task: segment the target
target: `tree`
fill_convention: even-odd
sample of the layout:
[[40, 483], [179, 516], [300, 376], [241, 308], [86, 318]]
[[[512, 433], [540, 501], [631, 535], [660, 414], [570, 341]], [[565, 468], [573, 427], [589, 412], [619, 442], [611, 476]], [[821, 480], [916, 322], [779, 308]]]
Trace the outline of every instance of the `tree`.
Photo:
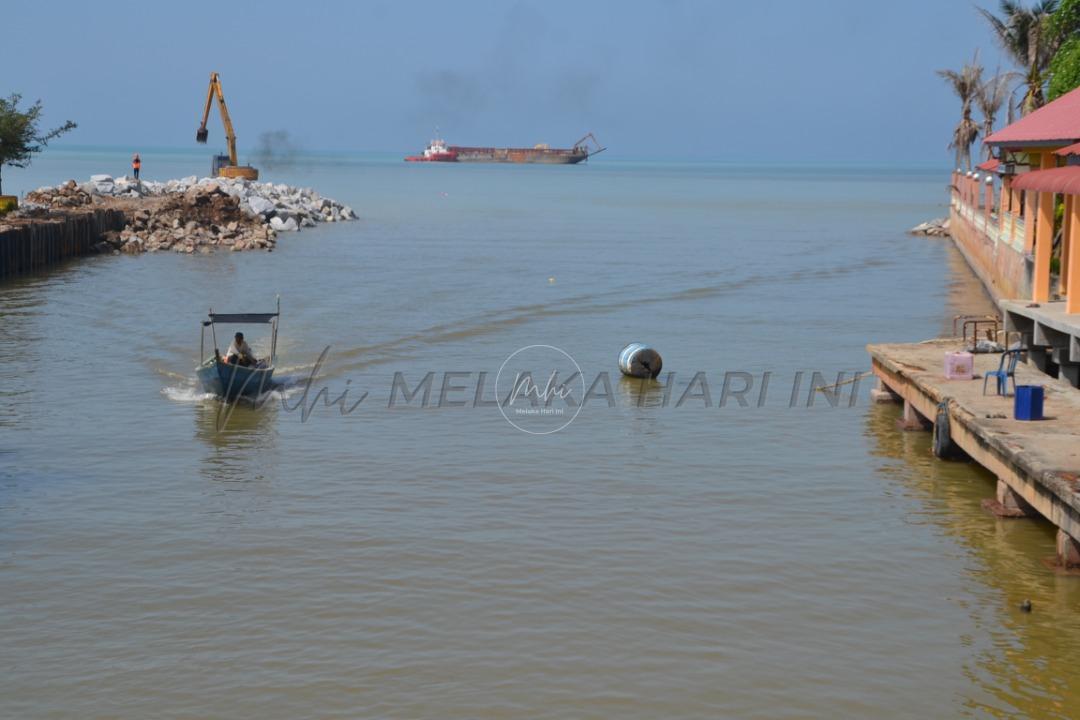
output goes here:
[[1048, 77], [1050, 63], [1060, 43], [1057, 37], [1050, 27], [1050, 18], [1058, 7], [1058, 0], [1039, 0], [1029, 8], [1014, 0], [1001, 0], [1000, 7], [1002, 16], [998, 17], [984, 8], [977, 8], [991, 26], [1001, 46], [1023, 72], [1024, 77], [1022, 85], [1026, 89], [1019, 107], [1024, 115], [1046, 104], [1044, 88]]
[[1049, 28], [1051, 32], [1058, 41], [1062, 42], [1070, 37], [1074, 37], [1080, 34], [1080, 0], [1059, 0], [1058, 6], [1049, 19]]
[[[29, 166], [33, 155], [42, 151], [52, 139], [77, 127], [75, 123], [69, 120], [59, 127], [43, 133], [37, 128], [42, 108], [41, 100], [37, 101], [25, 111], [19, 111], [18, 106], [22, 96], [14, 93], [7, 98], [0, 98], [0, 171], [4, 165], [21, 168]], [[0, 193], [2, 193], [2, 178], [0, 178]]]
[[1061, 45], [1050, 64], [1050, 80], [1048, 88], [1048, 100], [1052, 100], [1080, 86], [1080, 38], [1070, 38]]
[[978, 53], [976, 53], [972, 62], [963, 65], [960, 71], [948, 70], [938, 70], [938, 74], [950, 85], [961, 102], [961, 119], [955, 129], [949, 147], [955, 150], [956, 167], [971, 167], [971, 148], [979, 132], [978, 126], [972, 118], [972, 105], [982, 86], [982, 67], [978, 61]]
[[1048, 99], [1052, 100], [1080, 86], [1080, 0], [1062, 0], [1058, 8], [1050, 18], [1049, 27], [1059, 45], [1049, 65], [1050, 78], [1048, 88]]
[[[998, 113], [1010, 97], [1010, 85], [1016, 73], [1002, 73], [998, 70], [993, 77], [979, 87], [975, 100], [983, 117], [982, 135], [984, 140], [992, 134], [995, 121]], [[991, 154], [990, 146], [984, 146], [988, 159]]]

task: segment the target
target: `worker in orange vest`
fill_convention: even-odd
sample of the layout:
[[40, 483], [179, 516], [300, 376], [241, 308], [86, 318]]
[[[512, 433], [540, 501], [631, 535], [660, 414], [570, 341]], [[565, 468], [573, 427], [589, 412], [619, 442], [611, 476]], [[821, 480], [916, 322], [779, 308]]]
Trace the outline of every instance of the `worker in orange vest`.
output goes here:
[[135, 179], [139, 179], [140, 172], [141, 166], [141, 159], [138, 153], [135, 153], [132, 159], [132, 164], [133, 174]]

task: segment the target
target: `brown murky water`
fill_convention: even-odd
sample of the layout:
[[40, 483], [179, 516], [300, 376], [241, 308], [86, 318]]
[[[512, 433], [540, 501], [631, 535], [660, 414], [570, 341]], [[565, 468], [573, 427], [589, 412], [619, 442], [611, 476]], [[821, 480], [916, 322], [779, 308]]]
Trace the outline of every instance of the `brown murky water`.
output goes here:
[[[811, 374], [865, 370], [867, 341], [923, 339], [950, 327], [953, 314], [983, 311], [986, 299], [955, 251], [941, 240], [909, 237], [902, 230], [941, 211], [941, 177], [917, 172], [750, 170], [718, 166], [602, 163], [580, 168], [410, 168], [397, 161], [338, 159], [296, 179], [352, 204], [365, 220], [287, 237], [273, 255], [96, 257], [0, 287], [0, 717], [429, 717], [436, 718], [583, 717], [1072, 717], [1080, 694], [1080, 580], [1053, 575], [1040, 561], [1053, 553], [1053, 533], [1043, 522], [993, 520], [979, 508], [994, 482], [976, 467], [933, 460], [927, 434], [895, 431], [896, 407], [868, 405], [863, 385], [855, 402], [805, 404]], [[386, 407], [396, 371], [415, 384], [428, 372], [496, 373], [509, 354], [530, 344], [551, 344], [568, 352], [588, 377], [610, 372], [615, 406], [591, 401], [567, 428], [543, 437], [518, 431], [494, 407]], [[260, 310], [278, 294], [283, 298], [281, 375], [297, 383], [329, 345], [319, 387], [371, 395], [351, 414], [319, 405], [303, 421], [298, 386], [261, 408], [238, 407], [222, 426], [221, 406], [193, 385], [200, 319], [206, 308]], [[678, 399], [701, 370], [712, 397], [663, 406], [663, 388], [619, 381], [613, 364], [621, 346], [642, 339], [661, 350]], [[773, 373], [764, 405], [718, 407], [727, 372]], [[808, 372], [791, 408], [793, 379]], [[167, 174], [188, 174], [184, 155]]]

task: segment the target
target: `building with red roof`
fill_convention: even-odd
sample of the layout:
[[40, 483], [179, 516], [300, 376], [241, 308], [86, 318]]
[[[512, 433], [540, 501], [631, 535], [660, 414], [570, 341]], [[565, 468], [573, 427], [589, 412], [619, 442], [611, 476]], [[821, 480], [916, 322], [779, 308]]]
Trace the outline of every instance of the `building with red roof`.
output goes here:
[[1063, 146], [1080, 142], [1080, 87], [1062, 96], [987, 137], [984, 142], [994, 148], [1019, 149], [1027, 147]]
[[1080, 89], [1076, 89], [988, 136], [984, 142], [992, 151], [992, 158], [967, 172], [959, 169], [953, 174], [949, 232], [955, 243], [992, 295], [999, 301], [1005, 320], [1006, 330], [1018, 332], [1032, 362], [1042, 370], [1080, 387], [1080, 324]]
[[[1080, 195], [1080, 87], [988, 136], [984, 142], [995, 155], [971, 172], [955, 172], [952, 215], [957, 223], [953, 235], [964, 254], [997, 297], [1043, 303], [1065, 296], [1067, 313], [1080, 315], [1080, 200], [1075, 199]], [[1058, 204], [1065, 206], [1061, 221], [1055, 217]]]

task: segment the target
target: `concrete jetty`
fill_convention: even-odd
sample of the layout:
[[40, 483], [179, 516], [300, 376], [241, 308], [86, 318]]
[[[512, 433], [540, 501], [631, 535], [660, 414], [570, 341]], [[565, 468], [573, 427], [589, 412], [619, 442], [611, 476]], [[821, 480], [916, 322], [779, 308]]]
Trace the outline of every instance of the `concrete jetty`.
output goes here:
[[[970, 169], [957, 168], [950, 177], [947, 234], [999, 307], [1005, 331], [991, 330], [992, 339], [1011, 346], [1018, 342], [1026, 356], [1016, 371], [1017, 382], [1046, 388], [1045, 420], [1029, 422], [1013, 420], [1013, 398], [982, 394], [983, 381], [945, 379], [944, 352], [961, 349], [962, 339], [929, 341], [916, 344], [867, 346], [882, 389], [875, 394], [880, 399], [898, 398], [905, 404], [901, 425], [907, 428], [935, 427], [935, 451], [942, 450], [942, 436], [998, 477], [996, 497], [983, 504], [1000, 517], [1043, 516], [1057, 527], [1058, 566], [1080, 567], [1080, 411], [1080, 115], [1076, 111], [1080, 90], [1073, 90], [983, 139], [994, 156]], [[1001, 354], [975, 355], [975, 374], [981, 376], [999, 366]], [[914, 228], [921, 234], [937, 234], [947, 223], [936, 221]]]
[[983, 395], [983, 374], [999, 367], [1000, 354], [975, 354], [974, 380], [946, 379], [944, 372], [944, 355], [962, 349], [962, 339], [952, 338], [909, 344], [875, 344], [866, 346], [880, 387], [874, 398], [880, 401], [896, 400], [903, 403], [903, 414], [898, 423], [902, 429], [933, 429], [935, 424], [946, 423], [953, 444], [998, 477], [996, 497], [985, 500], [983, 506], [1000, 517], [1044, 517], [1058, 528], [1056, 563], [1062, 568], [1080, 567], [1080, 390], [1022, 363], [1016, 369], [1016, 383], [1045, 386], [1045, 419], [1040, 421], [1013, 420], [1013, 397], [996, 396], [993, 377]]

